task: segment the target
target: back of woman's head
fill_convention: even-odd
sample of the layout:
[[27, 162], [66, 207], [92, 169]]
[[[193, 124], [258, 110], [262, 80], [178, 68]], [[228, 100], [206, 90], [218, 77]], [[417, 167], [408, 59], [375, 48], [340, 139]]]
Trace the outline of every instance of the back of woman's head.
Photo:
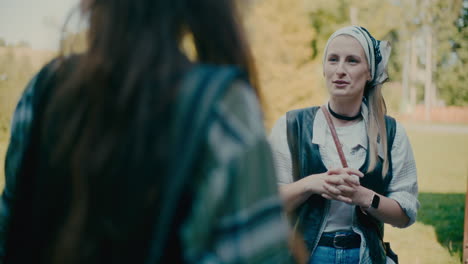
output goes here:
[[255, 75], [250, 54], [248, 50], [238, 16], [237, 8], [232, 0], [164, 0], [118, 1], [89, 0], [83, 9], [84, 15], [89, 17], [90, 28], [88, 36], [88, 50], [87, 55], [94, 59], [93, 63], [112, 69], [122, 63], [128, 68], [127, 72], [131, 77], [136, 78], [132, 74], [138, 75], [137, 69], [150, 69], [157, 63], [166, 66], [159, 69], [160, 73], [170, 72], [172, 64], [180, 63], [180, 42], [184, 35], [192, 34], [199, 62], [221, 64], [234, 64], [243, 68], [251, 74], [251, 78], [255, 79]]
[[171, 180], [166, 164], [169, 159], [177, 158], [167, 154], [171, 148], [167, 140], [172, 108], [177, 102], [177, 84], [192, 64], [181, 49], [181, 41], [185, 34], [192, 34], [197, 56], [197, 62], [204, 63], [235, 65], [246, 71], [255, 89], [256, 75], [251, 55], [245, 40], [233, 0], [90, 0], [83, 3], [83, 16], [89, 19], [88, 43], [86, 52], [71, 59], [64, 58], [59, 65], [56, 81], [43, 116], [41, 145], [46, 155], [41, 159], [46, 164], [40, 166], [43, 174], [37, 191], [43, 199], [30, 201], [41, 222], [50, 224], [37, 232], [44, 235], [43, 242], [35, 249], [47, 263], [65, 263], [130, 262], [144, 259], [149, 239], [149, 228], [158, 220], [155, 216], [167, 183]]

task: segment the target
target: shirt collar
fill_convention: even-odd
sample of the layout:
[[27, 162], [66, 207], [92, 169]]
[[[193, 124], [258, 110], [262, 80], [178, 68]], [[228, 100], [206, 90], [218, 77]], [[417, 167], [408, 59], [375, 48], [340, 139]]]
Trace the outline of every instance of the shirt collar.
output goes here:
[[[313, 144], [324, 145], [326, 138], [327, 134], [330, 134], [329, 130], [328, 125], [323, 113], [320, 108], [316, 115], [314, 121], [313, 128], [314, 134], [312, 141]], [[363, 148], [367, 150], [368, 144], [368, 139], [367, 134], [361, 134], [360, 136], [355, 138], [356, 142], [352, 142], [352, 146], [356, 146], [359, 145], [363, 147]], [[361, 113], [363, 117], [364, 124], [366, 128], [368, 127], [369, 113], [368, 107], [367, 107], [366, 103], [362, 102], [361, 107]], [[383, 151], [380, 143], [378, 146], [378, 155], [383, 158]]]

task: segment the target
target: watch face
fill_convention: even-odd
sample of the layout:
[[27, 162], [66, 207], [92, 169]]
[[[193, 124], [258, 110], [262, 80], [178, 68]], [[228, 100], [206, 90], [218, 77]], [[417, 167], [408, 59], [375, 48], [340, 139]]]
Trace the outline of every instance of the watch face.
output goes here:
[[374, 194], [374, 195], [371, 206], [376, 209], [378, 208], [380, 201], [380, 197], [376, 194]]

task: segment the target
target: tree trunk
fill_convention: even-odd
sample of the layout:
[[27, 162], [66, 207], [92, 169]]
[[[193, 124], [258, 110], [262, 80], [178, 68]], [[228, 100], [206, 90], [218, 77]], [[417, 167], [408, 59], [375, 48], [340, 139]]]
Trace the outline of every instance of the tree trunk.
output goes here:
[[425, 84], [425, 93], [424, 91], [425, 99], [425, 119], [428, 121], [432, 120], [431, 119], [431, 114], [432, 96], [433, 92], [432, 91], [432, 32], [430, 28], [426, 31], [426, 51]]
[[416, 92], [415, 82], [417, 75], [417, 54], [416, 49], [417, 51], [416, 44], [416, 37], [414, 34], [411, 39], [411, 50], [410, 55], [411, 53], [411, 60], [410, 62], [411, 66], [409, 78], [410, 92], [410, 111], [413, 111], [416, 104], [417, 90]]
[[409, 40], [405, 41], [405, 50], [403, 60], [402, 82], [402, 103], [400, 107], [400, 109], [403, 113], [407, 113], [409, 109], [409, 92], [410, 76], [409, 72], [411, 64], [411, 42], [412, 41]]

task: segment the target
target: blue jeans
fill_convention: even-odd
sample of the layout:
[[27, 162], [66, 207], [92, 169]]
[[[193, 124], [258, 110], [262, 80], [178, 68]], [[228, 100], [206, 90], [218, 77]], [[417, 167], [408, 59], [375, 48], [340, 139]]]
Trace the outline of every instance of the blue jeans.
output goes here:
[[351, 249], [337, 249], [330, 247], [318, 246], [315, 250], [308, 264], [355, 264], [359, 263], [359, 256], [360, 250], [359, 248]]
[[[339, 249], [331, 247], [321, 246], [317, 246], [314, 252], [309, 261], [309, 264], [355, 264], [359, 263], [360, 253], [360, 248], [346, 249]], [[343, 232], [346, 233], [348, 232]]]

